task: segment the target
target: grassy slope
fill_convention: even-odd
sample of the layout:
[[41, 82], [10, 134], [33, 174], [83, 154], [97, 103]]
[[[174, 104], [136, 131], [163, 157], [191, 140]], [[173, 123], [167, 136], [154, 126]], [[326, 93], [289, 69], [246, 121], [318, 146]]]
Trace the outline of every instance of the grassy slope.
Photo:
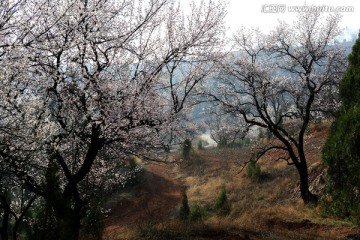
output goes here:
[[[149, 220], [144, 219], [140, 225], [130, 227], [123, 231], [124, 234], [111, 239], [242, 239], [343, 239], [347, 236], [358, 233], [358, 229], [354, 228], [350, 223], [327, 218], [321, 215], [320, 209], [303, 206], [298, 187], [298, 177], [294, 166], [289, 166], [283, 161], [274, 161], [281, 153], [274, 151], [265, 156], [259, 161], [263, 174], [263, 179], [259, 182], [253, 182], [246, 177], [246, 171], [242, 169], [241, 164], [249, 159], [252, 149], [246, 148], [244, 149], [212, 149], [194, 152], [190, 161], [167, 166], [167, 170], [173, 173], [173, 181], [187, 187], [187, 193], [190, 205], [199, 204], [207, 209], [208, 215], [201, 221], [188, 223], [181, 221], [175, 217], [176, 211], [165, 217], [164, 216]], [[321, 149], [328, 134], [329, 124], [325, 124], [311, 128], [306, 138], [306, 151], [309, 163], [311, 187], [313, 192], [320, 193], [324, 185], [326, 171], [321, 163]], [[229, 216], [217, 216], [213, 210], [219, 191], [224, 184], [226, 186], [229, 202], [231, 206], [231, 212]]]

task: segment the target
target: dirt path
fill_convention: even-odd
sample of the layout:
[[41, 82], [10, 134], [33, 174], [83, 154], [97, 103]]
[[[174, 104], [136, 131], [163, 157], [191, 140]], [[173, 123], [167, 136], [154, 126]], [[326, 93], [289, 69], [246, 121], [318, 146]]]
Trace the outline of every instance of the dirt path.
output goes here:
[[170, 217], [171, 213], [179, 204], [181, 200], [180, 189], [180, 184], [175, 179], [171, 166], [165, 164], [151, 163], [147, 163], [139, 184], [129, 192], [120, 194], [114, 199], [112, 201], [110, 213], [106, 221], [106, 234], [108, 235], [121, 230], [129, 226], [131, 226], [145, 222], [154, 218], [166, 218]]
[[[170, 164], [148, 163], [144, 166], [144, 171], [139, 184], [114, 198], [110, 206], [111, 210], [107, 219], [104, 240], [131, 239], [176, 239], [191, 239], [204, 240], [215, 239], [286, 240], [290, 239], [353, 240], [360, 240], [360, 229], [330, 224], [317, 218], [312, 219], [315, 215], [306, 212], [306, 207], [303, 214], [292, 207], [297, 205], [295, 200], [284, 207], [285, 202], [279, 204], [273, 200], [272, 194], [277, 194], [274, 199], [282, 199], [287, 200], [294, 197], [292, 191], [287, 191], [288, 188], [294, 188], [296, 184], [281, 184], [284, 180], [289, 179], [296, 182], [296, 173], [287, 168], [280, 168], [271, 161], [263, 161], [263, 166], [268, 175], [273, 176], [261, 184], [249, 182], [239, 174], [239, 165], [250, 158], [251, 152], [248, 148], [241, 151], [233, 149], [219, 151], [215, 150], [196, 152], [191, 162], [182, 162], [177, 170]], [[232, 202], [232, 210], [238, 213], [230, 218], [219, 218], [218, 222], [214, 221], [209, 221], [205, 223], [187, 225], [176, 218], [177, 214], [176, 207], [181, 204], [181, 197], [180, 190], [183, 185], [192, 186], [195, 190], [188, 189], [188, 196], [200, 194], [200, 198], [206, 194], [201, 195], [203, 190], [217, 192], [208, 183], [217, 178], [229, 180], [229, 198]], [[325, 136], [313, 133], [313, 137], [309, 139], [306, 146], [309, 150], [310, 163], [317, 163], [319, 152], [325, 138]], [[127, 237], [120, 233], [135, 231], [138, 235]], [[280, 192], [276, 193], [276, 186], [280, 186]], [[277, 154], [268, 156], [269, 160]], [[150, 234], [143, 237], [143, 232]], [[258, 212], [259, 207], [265, 211]], [[262, 196], [257, 193], [268, 193]], [[251, 216], [250, 220], [245, 216]], [[240, 213], [244, 214], [244, 219]], [[192, 181], [191, 185], [188, 181]], [[246, 206], [250, 206], [248, 210]]]

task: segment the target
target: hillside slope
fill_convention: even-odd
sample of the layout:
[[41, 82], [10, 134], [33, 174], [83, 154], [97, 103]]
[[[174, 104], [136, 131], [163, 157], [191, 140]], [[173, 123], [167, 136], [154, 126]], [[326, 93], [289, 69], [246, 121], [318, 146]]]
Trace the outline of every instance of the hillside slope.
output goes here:
[[[300, 197], [297, 172], [294, 166], [289, 166], [283, 161], [275, 161], [280, 153], [276, 151], [271, 152], [262, 158], [259, 162], [262, 171], [261, 180], [253, 181], [246, 177], [246, 172], [241, 165], [250, 158], [251, 152], [255, 150], [251, 148], [234, 149], [222, 149], [194, 150], [190, 161], [159, 165], [149, 164], [146, 168], [147, 173], [139, 185], [133, 190], [132, 197], [123, 205], [125, 199], [120, 199], [111, 212], [104, 239], [252, 239], [360, 239], [360, 230], [348, 222], [333, 219], [322, 216], [320, 208], [315, 208], [304, 206]], [[311, 128], [306, 137], [306, 151], [309, 163], [311, 189], [314, 193], [321, 194], [326, 178], [326, 169], [321, 163], [321, 150], [329, 131], [329, 123]], [[178, 218], [178, 212], [181, 202], [180, 191], [181, 187], [186, 187], [190, 206], [197, 205], [202, 206], [207, 213], [202, 220], [194, 222], [182, 221]], [[218, 216], [214, 210], [214, 206], [222, 185], [226, 187], [231, 210], [229, 216]], [[129, 216], [116, 213], [126, 211]]]

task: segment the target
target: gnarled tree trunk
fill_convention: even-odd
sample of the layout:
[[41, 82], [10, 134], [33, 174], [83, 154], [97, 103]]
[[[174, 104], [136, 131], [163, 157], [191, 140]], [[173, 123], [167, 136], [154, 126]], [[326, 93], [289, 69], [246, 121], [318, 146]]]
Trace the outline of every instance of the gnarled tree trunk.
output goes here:
[[11, 210], [8, 202], [5, 196], [4, 195], [0, 195], [0, 206], [2, 209], [3, 210], [2, 221], [0, 229], [0, 239], [3, 240], [8, 240], [8, 232], [10, 216]]
[[304, 204], [310, 204], [314, 206], [316, 206], [318, 201], [318, 197], [310, 192], [309, 187], [309, 177], [308, 170], [306, 162], [301, 162], [296, 166], [300, 177], [300, 190], [301, 196], [303, 200]]

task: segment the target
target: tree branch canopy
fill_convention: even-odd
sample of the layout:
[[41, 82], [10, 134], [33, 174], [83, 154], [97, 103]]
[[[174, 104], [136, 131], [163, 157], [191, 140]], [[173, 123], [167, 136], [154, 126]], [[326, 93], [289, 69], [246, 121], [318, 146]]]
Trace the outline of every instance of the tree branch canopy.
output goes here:
[[141, 155], [160, 147], [182, 131], [180, 122], [185, 117], [200, 83], [213, 72], [214, 61], [220, 54], [223, 45], [225, 5], [217, 1], [209, 1], [191, 5], [191, 13], [183, 14], [180, 3], [172, 0], [130, 1], [105, 0], [69, 1], [39, 0], [5, 0], [0, 2], [0, 165], [6, 165], [20, 181], [26, 181], [29, 190], [44, 198], [54, 209], [58, 206], [45, 192], [45, 185], [53, 184], [52, 192], [59, 191], [73, 216], [79, 216], [91, 197], [88, 190], [90, 186], [94, 192], [109, 190], [117, 184], [123, 184], [128, 175], [118, 171], [131, 154]]
[[[292, 163], [296, 166], [301, 177], [302, 195], [305, 202], [311, 201], [312, 196], [308, 190], [306, 155], [304, 151], [304, 134], [312, 119], [324, 117], [336, 111], [339, 104], [338, 97], [338, 86], [347, 64], [344, 51], [334, 39], [340, 34], [339, 24], [340, 16], [315, 12], [304, 12], [298, 14], [298, 19], [292, 26], [283, 22], [268, 34], [255, 30], [240, 29], [234, 37], [234, 50], [225, 59], [217, 64], [219, 74], [209, 88], [204, 88], [204, 92], [210, 101], [220, 106], [223, 114], [239, 115], [250, 126], [264, 128], [279, 140], [277, 146], [270, 147], [286, 150]], [[264, 149], [263, 154], [268, 150]]]

